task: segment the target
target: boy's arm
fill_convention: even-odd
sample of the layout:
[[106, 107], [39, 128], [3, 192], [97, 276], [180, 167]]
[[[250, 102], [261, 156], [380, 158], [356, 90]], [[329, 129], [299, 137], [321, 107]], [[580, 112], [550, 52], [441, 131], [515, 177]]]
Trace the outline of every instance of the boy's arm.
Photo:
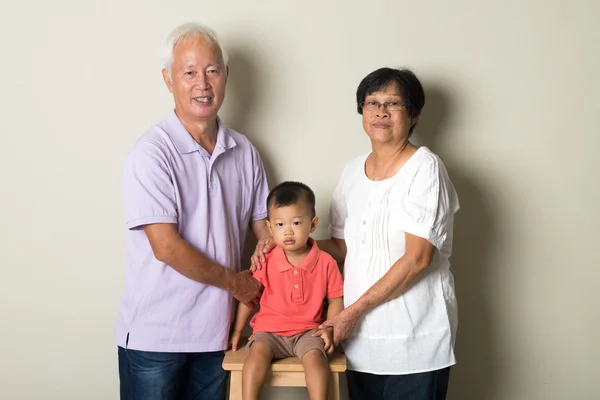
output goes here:
[[336, 297], [338, 298], [328, 299], [327, 319], [329, 319], [335, 316], [340, 313], [343, 309], [344, 308], [343, 297]]
[[[335, 298], [329, 299], [328, 300], [327, 319], [333, 318], [335, 316], [341, 312], [344, 308], [343, 297], [339, 297]], [[331, 334], [331, 338], [333, 338], [333, 329], [332, 327], [328, 327], [324, 329], [326, 330]]]
[[239, 303], [235, 320], [234, 327], [231, 337], [231, 346], [233, 351], [237, 351], [241, 336], [242, 332], [248, 321], [253, 310], [253, 308], [251, 308], [242, 303]]

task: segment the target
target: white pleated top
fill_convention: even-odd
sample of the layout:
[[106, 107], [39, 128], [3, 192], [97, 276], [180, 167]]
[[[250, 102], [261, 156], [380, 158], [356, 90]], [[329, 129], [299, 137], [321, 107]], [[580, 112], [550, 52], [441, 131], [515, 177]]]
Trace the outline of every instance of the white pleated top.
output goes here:
[[330, 228], [332, 237], [345, 239], [348, 250], [344, 266], [344, 302], [346, 307], [352, 304], [386, 273], [405, 252], [405, 232], [427, 239], [436, 249], [431, 265], [408, 291], [397, 298], [382, 304], [368, 313], [362, 320], [344, 344], [349, 370], [378, 374], [395, 375], [431, 371], [455, 364], [454, 348], [457, 323], [457, 306], [449, 260], [452, 244], [453, 216], [459, 208], [458, 197], [441, 160], [426, 147], [420, 147], [393, 177], [382, 181], [372, 181], [365, 175], [365, 164], [368, 154], [356, 158], [346, 166], [332, 199]]

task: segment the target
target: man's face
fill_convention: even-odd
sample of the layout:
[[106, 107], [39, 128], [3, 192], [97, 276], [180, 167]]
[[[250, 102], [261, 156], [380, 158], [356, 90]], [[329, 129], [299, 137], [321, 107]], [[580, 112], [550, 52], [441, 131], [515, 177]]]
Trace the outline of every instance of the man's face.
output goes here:
[[209, 41], [203, 38], [187, 38], [180, 41], [174, 48], [173, 59], [170, 77], [167, 71], [163, 69], [163, 77], [169, 90], [173, 95], [177, 114], [182, 120], [191, 122], [215, 118], [224, 100], [228, 71], [219, 48]]

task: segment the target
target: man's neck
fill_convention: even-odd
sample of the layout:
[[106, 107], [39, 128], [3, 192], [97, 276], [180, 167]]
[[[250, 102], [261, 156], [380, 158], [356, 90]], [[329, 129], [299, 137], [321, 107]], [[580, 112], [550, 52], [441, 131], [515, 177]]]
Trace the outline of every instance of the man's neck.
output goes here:
[[188, 120], [184, 118], [175, 110], [178, 117], [183, 125], [196, 142], [206, 150], [210, 154], [212, 154], [216, 145], [218, 132], [217, 117], [197, 120]]

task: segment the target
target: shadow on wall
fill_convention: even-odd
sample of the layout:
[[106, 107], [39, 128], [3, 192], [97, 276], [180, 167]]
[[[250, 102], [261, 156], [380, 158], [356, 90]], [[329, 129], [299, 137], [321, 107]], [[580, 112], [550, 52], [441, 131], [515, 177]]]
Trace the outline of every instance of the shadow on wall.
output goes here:
[[[246, 135], [258, 150], [263, 162], [270, 188], [279, 181], [274, 168], [271, 164], [258, 137], [254, 136], [259, 129], [257, 110], [261, 108], [260, 100], [267, 98], [261, 91], [265, 88], [264, 83], [266, 76], [262, 71], [266, 71], [266, 68], [261, 68], [257, 63], [258, 56], [249, 50], [253, 46], [228, 46], [227, 50], [229, 57], [229, 75], [227, 85], [227, 92], [222, 115], [223, 119], [228, 126], [237, 131]], [[250, 257], [256, 245], [256, 241], [250, 231], [246, 236], [246, 241], [242, 258], [242, 269], [248, 269]]]
[[261, 68], [257, 63], [258, 55], [248, 50], [252, 46], [228, 46], [229, 62], [229, 74], [225, 104], [226, 108], [223, 113], [223, 117], [229, 127], [244, 134], [250, 139], [261, 155], [270, 185], [277, 181], [275, 170], [265, 156], [265, 152], [259, 137], [255, 136], [259, 128], [257, 112], [262, 106], [261, 102], [268, 97], [263, 94], [265, 86], [266, 76], [263, 71], [267, 68]]
[[470, 171], [460, 168], [461, 161], [444, 152], [443, 144], [447, 139], [442, 140], [444, 129], [452, 116], [452, 100], [449, 91], [434, 83], [425, 83], [426, 93], [426, 104], [415, 133], [420, 143], [427, 146], [442, 158], [459, 197], [461, 208], [455, 217], [453, 252], [451, 259], [451, 270], [454, 274], [458, 304], [457, 365], [452, 368], [448, 396], [448, 400], [484, 400], [493, 398], [494, 378], [499, 374], [494, 363], [494, 326], [490, 313], [491, 308], [484, 290], [489, 279], [491, 264], [491, 247], [495, 241], [493, 214], [485, 195], [482, 191], [483, 186], [476, 179], [475, 171]]

